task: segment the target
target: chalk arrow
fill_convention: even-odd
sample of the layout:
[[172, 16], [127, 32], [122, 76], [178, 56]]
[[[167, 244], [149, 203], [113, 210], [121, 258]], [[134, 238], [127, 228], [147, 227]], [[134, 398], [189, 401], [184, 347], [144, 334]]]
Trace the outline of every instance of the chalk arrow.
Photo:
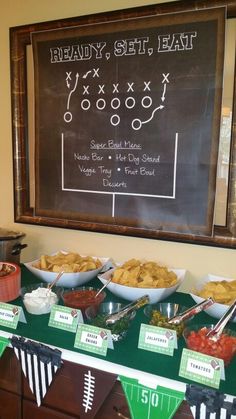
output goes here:
[[87, 78], [88, 74], [89, 74], [93, 71], [91, 70], [88, 71], [84, 74], [82, 78], [85, 79]]
[[74, 87], [69, 94], [67, 102], [67, 109], [69, 109], [70, 104], [70, 100], [72, 93], [76, 90], [78, 82], [79, 75], [78, 71], [76, 74], [76, 78]]
[[166, 89], [166, 84], [164, 84], [164, 87], [161, 99], [162, 101], [163, 103], [165, 99]]

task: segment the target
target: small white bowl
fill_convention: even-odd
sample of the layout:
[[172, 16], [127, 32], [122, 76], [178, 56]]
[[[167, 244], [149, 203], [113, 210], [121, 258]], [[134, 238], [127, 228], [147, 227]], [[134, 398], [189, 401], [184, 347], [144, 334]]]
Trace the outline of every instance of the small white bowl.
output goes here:
[[[181, 284], [185, 278], [186, 270], [182, 269], [168, 269], [173, 272], [177, 275], [178, 281], [174, 286], [167, 288], [145, 288], [131, 287], [119, 284], [111, 281], [107, 286], [107, 289], [115, 295], [130, 301], [133, 301], [143, 296], [144, 295], [148, 295], [150, 300], [150, 305], [163, 300], [175, 292]], [[113, 268], [103, 274], [98, 275], [99, 280], [104, 284], [109, 280], [115, 269]]]
[[[214, 303], [213, 305], [208, 308], [204, 310], [207, 314], [213, 317], [218, 319], [222, 317], [229, 307], [229, 305], [218, 303]], [[232, 281], [233, 279], [226, 278], [221, 276], [217, 276], [212, 274], [208, 274], [208, 275], [201, 279], [197, 285], [195, 287], [198, 293], [199, 292], [200, 292], [204, 285], [209, 282], [212, 281], [221, 281], [223, 280], [228, 281]], [[201, 297], [193, 293], [189, 293], [194, 300], [197, 304], [205, 300]], [[229, 321], [231, 321], [236, 323], [236, 315], [234, 318]]]
[[[93, 257], [95, 259], [99, 259], [101, 262], [101, 266], [97, 269], [84, 272], [64, 273], [57, 283], [58, 286], [67, 287], [67, 288], [76, 287], [83, 285], [91, 280], [96, 277], [101, 270], [105, 270], [109, 268], [109, 264], [107, 268], [106, 267], [109, 262], [110, 258], [105, 258]], [[34, 266], [39, 262], [39, 258], [30, 262], [24, 263], [27, 269], [29, 269], [32, 273], [45, 282], [50, 283], [55, 279], [59, 272], [52, 272], [44, 270], [39, 269]], [[68, 252], [64, 252], [65, 254]]]

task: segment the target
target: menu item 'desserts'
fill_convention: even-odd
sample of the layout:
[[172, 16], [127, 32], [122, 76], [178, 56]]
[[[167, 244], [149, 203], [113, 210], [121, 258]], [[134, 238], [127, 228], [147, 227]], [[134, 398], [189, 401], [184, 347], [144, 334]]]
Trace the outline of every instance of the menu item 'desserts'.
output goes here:
[[142, 262], [136, 259], [130, 259], [121, 266], [115, 269], [113, 273], [112, 281], [119, 284], [133, 287], [148, 288], [168, 288], [174, 286], [178, 281], [177, 275], [172, 271], [168, 270], [168, 267], [162, 266], [155, 262]]

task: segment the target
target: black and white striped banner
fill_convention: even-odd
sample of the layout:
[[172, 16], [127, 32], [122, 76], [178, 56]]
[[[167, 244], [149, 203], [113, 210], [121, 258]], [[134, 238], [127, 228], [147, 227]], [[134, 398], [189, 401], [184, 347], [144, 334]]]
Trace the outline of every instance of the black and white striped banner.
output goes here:
[[203, 387], [199, 385], [193, 384], [189, 384], [186, 388], [185, 398], [189, 405], [194, 419], [236, 419], [236, 398], [234, 398], [224, 394], [217, 390]]
[[28, 381], [30, 388], [36, 399], [37, 405], [40, 406], [45, 395], [58, 369], [62, 364], [60, 351], [56, 349], [52, 349], [46, 346], [26, 339], [13, 336], [11, 339], [11, 343], [15, 353], [21, 365], [24, 374]]

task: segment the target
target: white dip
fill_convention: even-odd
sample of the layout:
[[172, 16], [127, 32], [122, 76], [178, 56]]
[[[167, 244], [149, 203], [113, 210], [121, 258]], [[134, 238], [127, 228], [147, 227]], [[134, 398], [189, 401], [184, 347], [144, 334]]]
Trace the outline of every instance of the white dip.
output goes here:
[[58, 302], [58, 298], [56, 294], [50, 290], [46, 288], [40, 288], [40, 287], [35, 290], [34, 290], [30, 293], [26, 293], [24, 296], [24, 302], [26, 309], [29, 313], [38, 315], [43, 314], [49, 313], [51, 310], [52, 305], [56, 304]]

